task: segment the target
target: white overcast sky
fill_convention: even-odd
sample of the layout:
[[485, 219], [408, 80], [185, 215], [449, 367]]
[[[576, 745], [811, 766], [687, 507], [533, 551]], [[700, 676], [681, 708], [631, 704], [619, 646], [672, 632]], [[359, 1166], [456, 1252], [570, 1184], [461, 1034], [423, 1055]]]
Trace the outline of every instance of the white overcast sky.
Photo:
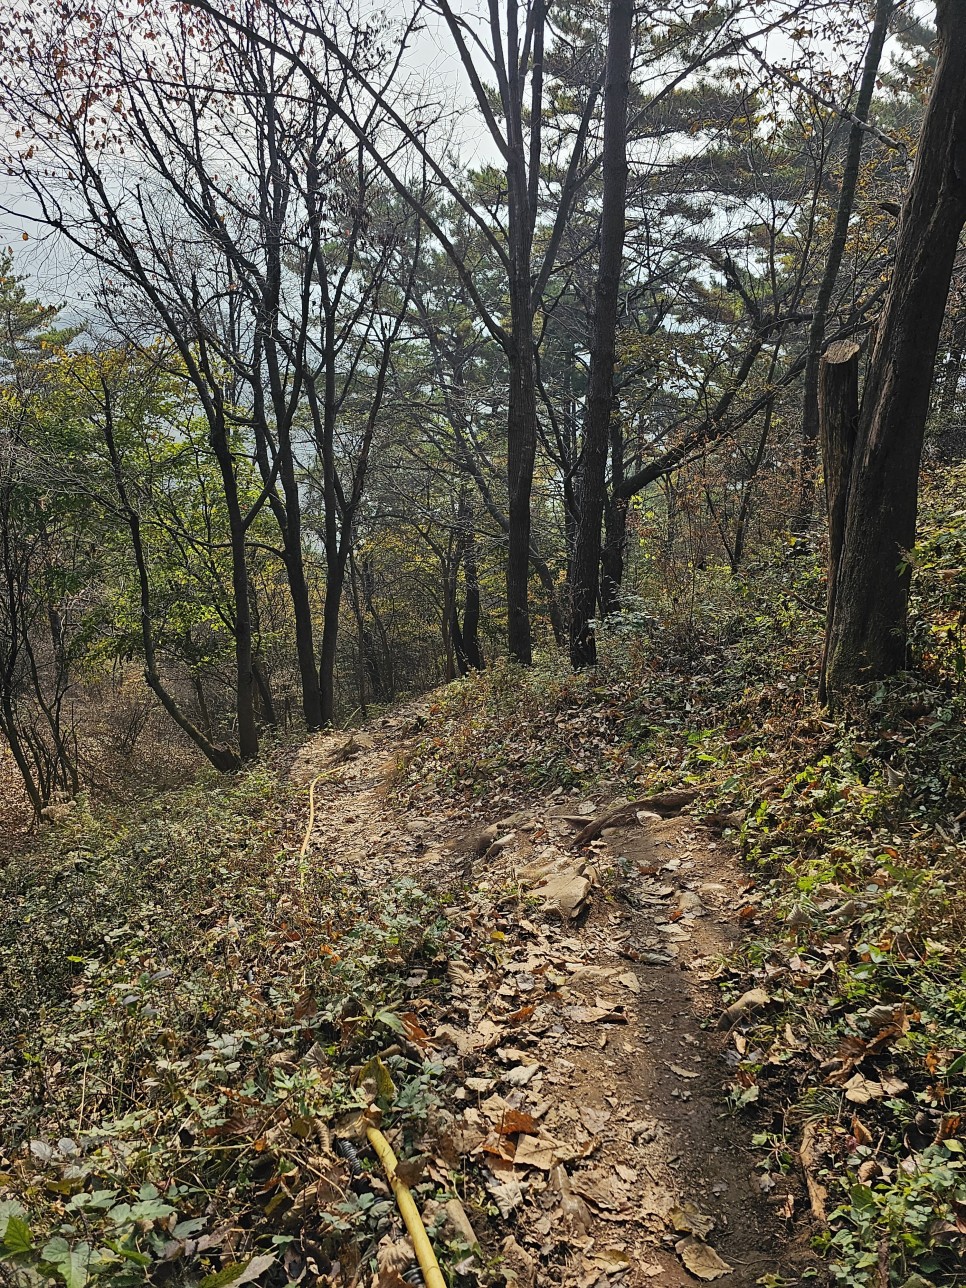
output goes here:
[[[13, 209], [13, 214], [0, 211], [0, 244], [13, 247], [16, 268], [35, 279], [38, 292], [46, 300], [63, 302], [70, 311], [83, 311], [87, 285], [85, 274], [78, 269], [76, 255], [58, 244], [49, 234], [45, 236], [29, 218], [32, 206], [13, 179], [0, 177], [0, 205]], [[413, 40], [404, 65], [409, 77], [428, 86], [433, 94], [444, 98], [454, 107], [455, 131], [460, 152], [470, 165], [496, 160], [498, 155], [473, 102], [443, 20], [428, 14], [423, 28]], [[411, 0], [391, 0], [390, 5], [362, 5], [371, 15], [405, 13]], [[769, 38], [768, 56], [779, 59], [788, 56], [791, 45], [778, 32]], [[927, 0], [913, 0], [913, 10], [930, 19], [936, 7]], [[485, 10], [481, 0], [472, 0], [464, 6], [464, 13], [475, 7], [482, 15]], [[866, 10], [854, 0], [841, 0], [847, 8]], [[828, 50], [829, 60], [835, 62], [835, 50]]]

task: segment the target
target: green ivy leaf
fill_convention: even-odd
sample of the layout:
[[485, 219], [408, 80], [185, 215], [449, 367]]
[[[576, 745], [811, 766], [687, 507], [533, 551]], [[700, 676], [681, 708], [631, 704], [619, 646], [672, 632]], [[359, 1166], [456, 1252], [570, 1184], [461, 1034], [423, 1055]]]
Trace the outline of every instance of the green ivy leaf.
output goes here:
[[3, 1258], [16, 1256], [32, 1251], [33, 1245], [30, 1229], [26, 1221], [19, 1215], [12, 1213], [8, 1215], [2, 1241]]

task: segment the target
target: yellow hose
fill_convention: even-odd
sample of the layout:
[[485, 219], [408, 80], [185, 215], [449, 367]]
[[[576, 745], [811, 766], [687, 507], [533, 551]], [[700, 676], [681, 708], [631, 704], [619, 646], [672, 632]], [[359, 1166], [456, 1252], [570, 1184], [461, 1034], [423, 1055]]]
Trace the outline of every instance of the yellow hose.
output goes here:
[[[427, 1288], [447, 1288], [427, 1233], [409, 1188], [396, 1174], [397, 1160], [392, 1149], [384, 1135], [373, 1126], [367, 1129], [367, 1136], [385, 1171], [410, 1238]], [[299, 854], [300, 875], [304, 886], [304, 861], [314, 828], [315, 810], [315, 787], [323, 779], [333, 776], [338, 771], [330, 770], [319, 774], [312, 780], [309, 790], [309, 813], [306, 831]]]
[[305, 859], [314, 828], [315, 820], [315, 788], [320, 781], [333, 777], [342, 770], [340, 769], [324, 771], [315, 776], [309, 786], [309, 815], [306, 830], [299, 854], [299, 873], [300, 885], [304, 890], [305, 876]]
[[427, 1288], [447, 1288], [427, 1233], [409, 1188], [396, 1174], [397, 1160], [391, 1147], [383, 1134], [374, 1127], [368, 1127], [367, 1136], [386, 1173], [411, 1240]]

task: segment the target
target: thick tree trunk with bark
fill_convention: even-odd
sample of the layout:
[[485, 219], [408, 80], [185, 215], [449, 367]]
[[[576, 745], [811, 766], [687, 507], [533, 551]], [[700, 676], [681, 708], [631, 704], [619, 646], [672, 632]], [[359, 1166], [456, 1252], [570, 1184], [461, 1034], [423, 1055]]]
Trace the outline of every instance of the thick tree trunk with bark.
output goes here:
[[831, 585], [840, 559], [844, 535], [849, 478], [851, 471], [858, 425], [859, 403], [858, 357], [861, 346], [855, 341], [842, 341], [830, 346], [822, 360], [819, 381], [820, 432], [824, 470], [824, 479], [829, 528], [829, 576]]
[[633, 0], [610, 0], [607, 60], [604, 102], [603, 181], [599, 258], [595, 295], [595, 313], [584, 424], [583, 460], [578, 493], [578, 521], [571, 577], [570, 658], [574, 668], [597, 664], [596, 640], [591, 624], [596, 613], [599, 590], [602, 520], [605, 504], [610, 421], [613, 409], [618, 301], [625, 235], [627, 173], [626, 127], [630, 77]]
[[915, 168], [899, 226], [894, 269], [867, 372], [847, 501], [844, 542], [836, 578], [834, 611], [828, 626], [828, 688], [835, 693], [855, 683], [893, 673], [904, 666], [910, 570], [904, 556], [915, 542], [920, 461], [937, 348], [960, 235], [966, 219], [966, 4], [961, 0], [940, 0], [937, 9], [939, 56], [919, 142]]

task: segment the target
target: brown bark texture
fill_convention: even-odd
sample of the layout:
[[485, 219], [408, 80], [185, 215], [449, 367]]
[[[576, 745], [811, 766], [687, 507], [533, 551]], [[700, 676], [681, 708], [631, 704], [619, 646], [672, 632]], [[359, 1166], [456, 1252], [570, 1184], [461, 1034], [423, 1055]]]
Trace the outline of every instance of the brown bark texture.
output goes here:
[[617, 319], [625, 234], [627, 173], [627, 112], [630, 80], [633, 0], [610, 0], [604, 107], [603, 181], [599, 258], [595, 296], [595, 314], [584, 425], [583, 457], [579, 489], [576, 543], [571, 572], [572, 599], [570, 641], [571, 664], [576, 668], [596, 664], [596, 642], [591, 623], [596, 614], [600, 580], [601, 527], [606, 495], [605, 479], [614, 396]]
[[828, 625], [828, 688], [833, 694], [862, 681], [892, 674], [904, 666], [910, 571], [905, 555], [915, 541], [921, 454], [939, 337], [960, 235], [966, 218], [966, 4], [961, 0], [941, 0], [937, 7], [938, 61], [920, 137], [915, 166], [899, 227], [893, 273], [868, 366], [847, 499], [843, 547], [836, 576], [834, 609]]

